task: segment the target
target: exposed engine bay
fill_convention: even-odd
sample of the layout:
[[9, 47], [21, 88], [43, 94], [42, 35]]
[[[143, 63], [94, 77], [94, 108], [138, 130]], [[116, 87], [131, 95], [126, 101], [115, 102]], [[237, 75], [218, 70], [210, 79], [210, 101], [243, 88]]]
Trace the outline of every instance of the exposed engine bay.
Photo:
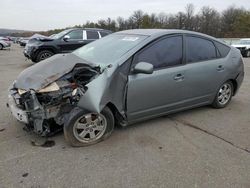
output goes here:
[[101, 74], [101, 70], [99, 66], [93, 67], [81, 63], [75, 64], [74, 68], [69, 72], [62, 76], [50, 84], [51, 80], [47, 80], [48, 85], [42, 88], [37, 90], [33, 89], [21, 88], [16, 87], [14, 82], [12, 89], [11, 87], [9, 96], [15, 105], [15, 106], [27, 113], [23, 114], [15, 110], [14, 104], [13, 106], [9, 101], [9, 105], [12, 109], [16, 115], [14, 114], [19, 120], [26, 124], [27, 128], [31, 130], [40, 135], [45, 136], [52, 134], [63, 128], [63, 125], [69, 113], [77, 104], [81, 97], [89, 89], [86, 85]]

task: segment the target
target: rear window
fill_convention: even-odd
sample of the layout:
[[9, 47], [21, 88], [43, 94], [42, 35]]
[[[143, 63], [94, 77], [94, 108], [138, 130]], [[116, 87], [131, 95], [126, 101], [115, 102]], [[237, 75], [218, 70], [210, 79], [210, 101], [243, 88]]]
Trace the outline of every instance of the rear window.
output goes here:
[[97, 31], [86, 31], [87, 33], [87, 39], [99, 39], [99, 35]]
[[219, 52], [219, 56], [222, 57], [226, 57], [228, 54], [230, 50], [230, 47], [227, 46], [221, 43], [214, 41], [216, 42], [214, 42]]

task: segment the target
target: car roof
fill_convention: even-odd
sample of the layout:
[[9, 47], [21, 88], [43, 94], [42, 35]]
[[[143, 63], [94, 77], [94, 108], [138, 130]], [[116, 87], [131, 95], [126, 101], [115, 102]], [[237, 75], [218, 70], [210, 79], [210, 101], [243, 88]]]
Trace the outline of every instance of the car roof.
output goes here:
[[214, 37], [201, 33], [187, 30], [169, 29], [134, 29], [130, 30], [126, 30], [118, 32], [116, 33], [119, 34], [123, 34], [140, 35], [155, 37], [158, 37], [169, 34], [192, 34], [194, 35], [203, 37], [211, 39], [224, 44], [228, 46], [227, 44], [220, 40]]
[[118, 32], [116, 33], [127, 34], [142, 35], [151, 36], [158, 35], [173, 34], [177, 33], [190, 34], [200, 35], [206, 37], [211, 37], [211, 36], [204, 34], [192, 31], [185, 30], [171, 29], [133, 29], [131, 30], [126, 30]]
[[99, 28], [84, 28], [76, 27], [74, 28], [66, 29], [67, 31], [80, 30], [87, 30], [90, 31], [88, 30], [93, 31], [102, 31], [111, 33], [112, 31]]

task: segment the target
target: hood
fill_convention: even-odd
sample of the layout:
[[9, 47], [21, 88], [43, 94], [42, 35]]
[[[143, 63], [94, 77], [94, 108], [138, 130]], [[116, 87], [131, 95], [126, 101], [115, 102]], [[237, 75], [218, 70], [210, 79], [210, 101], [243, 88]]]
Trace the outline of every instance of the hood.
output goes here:
[[30, 37], [30, 40], [46, 41], [53, 41], [53, 39], [49, 37], [42, 35], [38, 34], [34, 34], [34, 35]]
[[28, 68], [21, 72], [17, 78], [14, 84], [14, 87], [17, 88], [27, 90], [32, 89], [37, 91], [43, 88], [57, 80], [61, 77], [68, 73], [78, 64], [82, 64], [91, 67], [97, 67], [97, 65], [91, 63], [86, 61], [71, 53], [67, 54], [59, 54], [55, 55]]

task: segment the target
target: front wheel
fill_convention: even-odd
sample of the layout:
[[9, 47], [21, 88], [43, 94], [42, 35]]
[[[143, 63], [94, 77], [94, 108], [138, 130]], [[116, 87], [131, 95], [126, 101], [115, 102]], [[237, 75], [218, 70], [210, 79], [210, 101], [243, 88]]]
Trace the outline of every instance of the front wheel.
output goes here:
[[65, 124], [64, 129], [64, 135], [66, 140], [70, 145], [75, 146], [86, 146], [94, 144], [99, 142], [110, 136], [113, 130], [114, 126], [114, 117], [111, 111], [108, 107], [105, 107], [100, 114], [92, 113], [87, 112], [83, 110], [77, 110], [72, 117], [69, 118]]
[[3, 48], [3, 45], [1, 43], [0, 45], [0, 50], [4, 49]]
[[54, 55], [54, 53], [48, 50], [42, 50], [42, 51], [38, 53], [37, 57], [36, 61], [37, 59], [37, 62], [39, 62], [48, 58]]
[[216, 96], [212, 104], [213, 107], [216, 108], [223, 108], [227, 106], [230, 102], [233, 95], [234, 88], [232, 82], [230, 81], [228, 81], [221, 85], [221, 86], [217, 92]]

